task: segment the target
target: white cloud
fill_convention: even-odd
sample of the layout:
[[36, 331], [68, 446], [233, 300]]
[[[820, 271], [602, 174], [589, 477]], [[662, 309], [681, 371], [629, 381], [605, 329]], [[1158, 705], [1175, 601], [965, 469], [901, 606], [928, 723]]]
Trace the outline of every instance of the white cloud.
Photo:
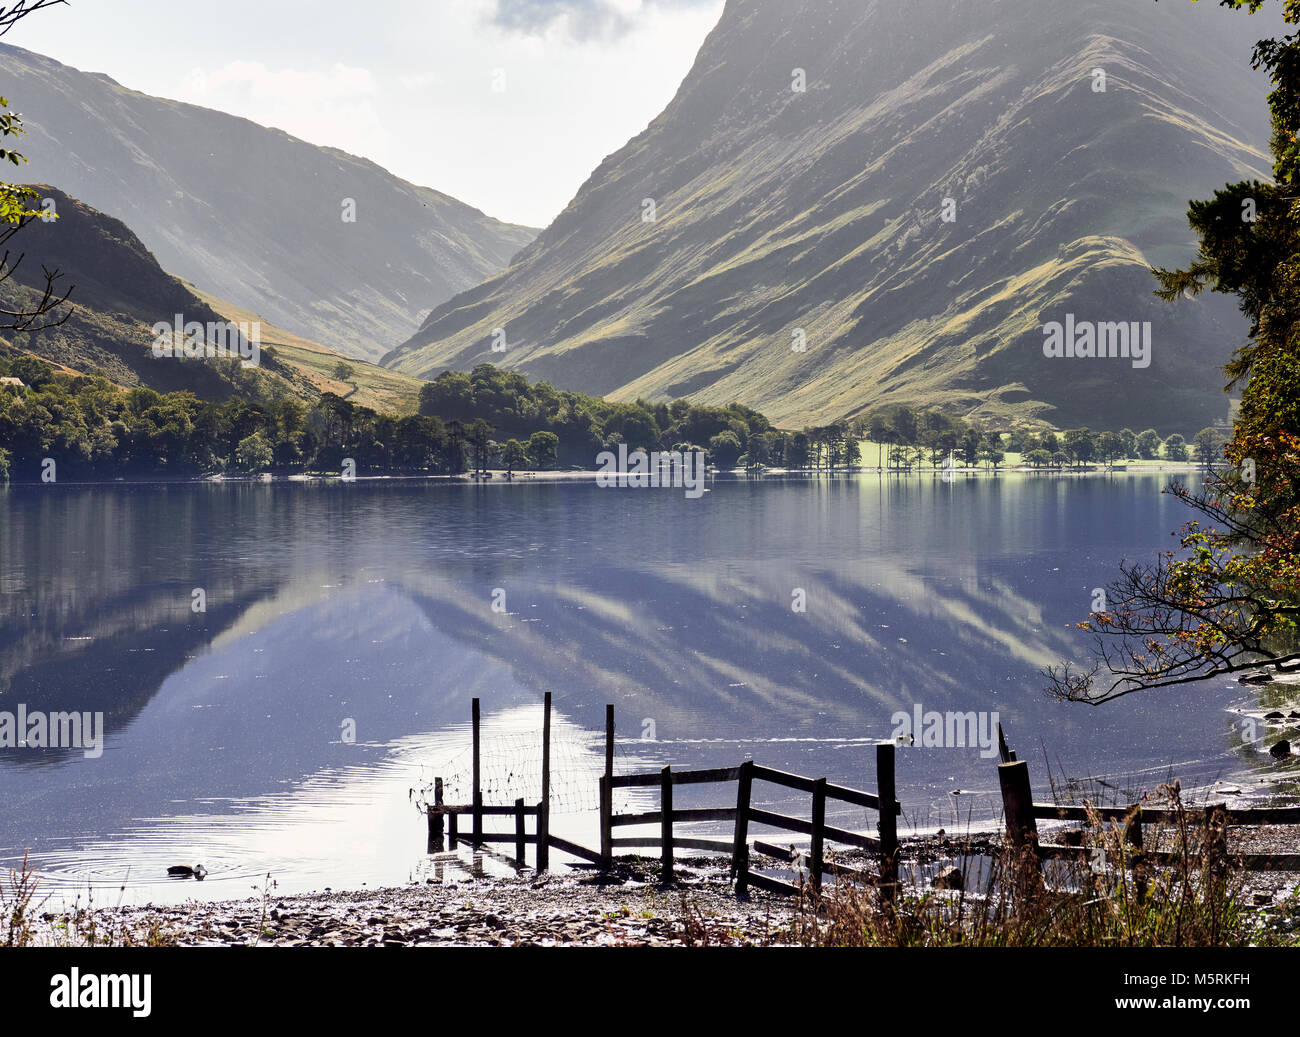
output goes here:
[[510, 30], [530, 33], [558, 31], [567, 36], [581, 40], [595, 39], [606, 40], [632, 32], [645, 17], [660, 10], [711, 6], [712, 0], [496, 0], [491, 16], [496, 23]]
[[232, 89], [261, 100], [270, 100], [282, 104], [307, 104], [374, 93], [377, 88], [371, 71], [334, 62], [327, 71], [304, 71], [288, 68], [272, 71], [264, 62], [239, 60], [230, 63], [212, 73], [208, 79], [208, 88], [217, 91]]

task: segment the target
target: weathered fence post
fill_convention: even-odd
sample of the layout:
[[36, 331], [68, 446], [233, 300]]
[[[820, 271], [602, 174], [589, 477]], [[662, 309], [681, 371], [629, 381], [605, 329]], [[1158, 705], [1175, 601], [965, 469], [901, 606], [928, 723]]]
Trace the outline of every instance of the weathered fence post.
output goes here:
[[731, 871], [735, 882], [735, 892], [739, 897], [747, 893], [749, 865], [747, 833], [752, 786], [753, 760], [747, 760], [741, 764], [738, 780], [737, 807]]
[[895, 744], [891, 742], [877, 744], [877, 793], [880, 819], [879, 826], [882, 859], [880, 880], [882, 897], [888, 902], [892, 902], [897, 891], [899, 874], [898, 867], [897, 803], [895, 769]]
[[615, 708], [613, 704], [606, 705], [605, 750], [605, 775], [613, 778], [614, 768], [615, 730]]
[[662, 880], [665, 885], [674, 881], [673, 864], [674, 853], [672, 816], [673, 806], [672, 779], [670, 766], [665, 766], [661, 772], [661, 860]]
[[608, 703], [606, 711], [605, 754], [605, 771], [600, 783], [600, 842], [601, 868], [605, 871], [611, 870], [613, 864], [612, 827], [612, 813], [615, 723], [614, 706]]
[[526, 866], [525, 845], [526, 826], [525, 801], [521, 798], [515, 800], [515, 834], [516, 864], [518, 868], [522, 869]]
[[547, 872], [549, 865], [549, 815], [550, 793], [550, 756], [552, 695], [549, 691], [544, 694], [544, 710], [542, 756], [542, 792], [537, 825], [537, 869], [539, 873]]
[[810, 856], [810, 882], [814, 893], [819, 895], [821, 891], [824, 850], [824, 834], [827, 779], [821, 778], [815, 782], [813, 794], [811, 823], [812, 829]]
[[1024, 760], [999, 765], [998, 772], [1006, 819], [1008, 841], [1012, 852], [1012, 871], [1018, 896], [1031, 897], [1044, 892], [1044, 886], [1037, 828], [1028, 765]]
[[1031, 847], [1036, 854], [1038, 847], [1038, 836], [1033, 807], [1032, 792], [1027, 761], [1017, 761], [999, 765], [998, 772], [1005, 813], [1008, 837], [1013, 848]]
[[612, 786], [609, 776], [602, 776], [600, 780], [600, 867], [602, 871], [611, 871], [613, 864], [612, 827]]
[[442, 810], [444, 801], [443, 782], [442, 777], [435, 777], [434, 784], [434, 807], [428, 812], [428, 852], [433, 853], [442, 852], [444, 843], [444, 817]]
[[1124, 842], [1140, 851], [1143, 847], [1142, 810], [1140, 805], [1131, 810], [1125, 821], [1124, 832]]
[[476, 696], [472, 702], [472, 846], [476, 849], [482, 845], [483, 825], [482, 808], [483, 804], [481, 783], [480, 700]]
[[448, 849], [454, 852], [458, 846], [458, 816], [455, 812], [447, 815], [448, 835]]

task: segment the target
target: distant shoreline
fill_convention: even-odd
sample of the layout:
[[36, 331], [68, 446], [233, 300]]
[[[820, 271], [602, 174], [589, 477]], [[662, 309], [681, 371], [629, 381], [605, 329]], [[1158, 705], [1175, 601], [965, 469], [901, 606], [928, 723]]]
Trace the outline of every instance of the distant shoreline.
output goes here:
[[[120, 486], [282, 485], [355, 482], [368, 484], [410, 482], [434, 482], [475, 485], [511, 485], [519, 483], [594, 481], [599, 473], [594, 469], [579, 471], [521, 471], [508, 478], [504, 470], [490, 472], [487, 477], [464, 474], [449, 475], [420, 473], [361, 476], [346, 480], [336, 474], [288, 474], [180, 476], [121, 476], [58, 481], [55, 485], [22, 479], [0, 482], [0, 488], [50, 485], [107, 487]], [[1071, 477], [1202, 473], [1207, 471], [1203, 466], [1191, 462], [1109, 468], [1094, 466], [1076, 469], [1005, 467], [994, 470], [978, 467], [943, 469], [882, 469], [867, 466], [827, 469], [768, 469], [752, 472], [743, 469], [709, 470], [709, 477], [724, 476], [760, 479], [771, 476], [885, 476], [942, 478], [946, 475], [997, 477], [1015, 475]]]

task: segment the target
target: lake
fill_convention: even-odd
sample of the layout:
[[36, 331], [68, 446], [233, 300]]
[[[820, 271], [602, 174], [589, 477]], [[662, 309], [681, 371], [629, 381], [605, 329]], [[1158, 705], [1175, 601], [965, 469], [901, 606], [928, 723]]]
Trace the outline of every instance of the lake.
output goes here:
[[[104, 903], [254, 896], [271, 876], [279, 892], [376, 887], [458, 873], [469, 864], [429, 856], [411, 791], [442, 775], [451, 801], [468, 798], [470, 700], [482, 699], [486, 801], [536, 798], [542, 694], [552, 691], [556, 716], [554, 832], [594, 847], [605, 703], [617, 706], [619, 771], [758, 763], [874, 790], [875, 742], [893, 737], [896, 711], [995, 711], [1042, 793], [1054, 779], [1102, 778], [1122, 797], [1167, 779], [1248, 789], [1275, 768], [1259, 743], [1243, 744], [1233, 709], [1260, 699], [1230, 681], [1131, 697], [1097, 709], [1046, 698], [1041, 668], [1067, 657], [1085, 659], [1091, 637], [1075, 628], [1121, 561], [1151, 558], [1187, 516], [1156, 475], [892, 477], [869, 475], [718, 478], [698, 501], [669, 489], [602, 489], [587, 481], [493, 483], [401, 482], [16, 487], [0, 491], [0, 710], [103, 712], [103, 755], [32, 747], [0, 750], [0, 855], [11, 865], [29, 849], [47, 892]], [[898, 749], [900, 833], [988, 826], [1000, 816], [996, 764], [977, 748], [924, 748]], [[866, 830], [874, 818], [842, 804], [827, 811], [830, 823]], [[167, 866], [203, 862], [210, 875], [203, 884], [167, 880]], [[807, 816], [802, 796], [774, 794], [766, 802]]]

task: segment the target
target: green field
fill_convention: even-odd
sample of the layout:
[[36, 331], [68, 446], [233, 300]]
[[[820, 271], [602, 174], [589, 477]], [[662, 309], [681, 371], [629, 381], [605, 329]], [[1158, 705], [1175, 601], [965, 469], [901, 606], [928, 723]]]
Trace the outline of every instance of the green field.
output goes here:
[[[284, 330], [264, 320], [257, 314], [190, 286], [201, 299], [228, 320], [261, 322], [261, 346], [270, 349], [275, 357], [294, 368], [320, 393], [333, 393], [354, 403], [383, 413], [404, 416], [416, 413], [422, 381], [361, 360], [345, 357], [303, 337]], [[336, 369], [341, 362], [353, 370], [346, 380], [336, 378]]]

